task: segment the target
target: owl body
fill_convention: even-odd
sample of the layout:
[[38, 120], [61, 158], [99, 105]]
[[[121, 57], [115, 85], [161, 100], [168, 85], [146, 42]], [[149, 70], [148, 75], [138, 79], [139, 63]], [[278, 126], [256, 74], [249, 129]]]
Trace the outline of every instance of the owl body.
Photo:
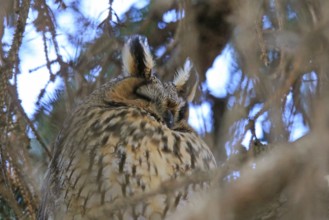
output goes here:
[[[208, 170], [216, 167], [215, 159], [205, 143], [187, 126], [187, 98], [192, 95], [183, 91], [190, 70], [187, 66], [176, 77], [173, 82], [163, 83], [152, 74], [153, 64], [146, 41], [138, 35], [127, 41], [123, 54], [125, 76], [104, 85], [89, 96], [73, 111], [66, 121], [55, 143], [56, 151], [48, 170], [44, 186], [42, 203], [39, 212], [39, 219], [163, 219], [186, 199], [195, 186], [175, 190], [169, 195], [165, 193], [143, 197], [144, 194], [158, 190], [163, 183], [191, 174], [195, 170]], [[129, 203], [130, 199], [138, 197], [142, 198], [138, 201]]]

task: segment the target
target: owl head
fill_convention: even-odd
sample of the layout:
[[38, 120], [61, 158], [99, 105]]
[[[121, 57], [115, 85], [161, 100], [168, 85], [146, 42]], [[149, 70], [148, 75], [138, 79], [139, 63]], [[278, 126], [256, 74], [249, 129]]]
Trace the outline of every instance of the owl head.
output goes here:
[[105, 94], [105, 101], [113, 105], [121, 105], [138, 107], [147, 111], [158, 120], [167, 125], [169, 129], [178, 130], [188, 129], [187, 123], [188, 111], [188, 102], [193, 100], [198, 81], [190, 83], [192, 64], [187, 60], [183, 68], [177, 71], [172, 81], [162, 82], [156, 75], [154, 67], [154, 62], [146, 38], [138, 35], [129, 38], [123, 48], [122, 54], [123, 68], [123, 77], [115, 82]]

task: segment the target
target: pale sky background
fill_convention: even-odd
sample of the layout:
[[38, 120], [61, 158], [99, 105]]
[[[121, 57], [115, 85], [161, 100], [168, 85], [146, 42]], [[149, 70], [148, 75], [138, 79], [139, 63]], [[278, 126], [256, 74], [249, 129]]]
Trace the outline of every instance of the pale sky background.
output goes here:
[[[22, 101], [22, 105], [29, 116], [32, 116], [35, 110], [35, 104], [41, 89], [45, 86], [49, 79], [49, 75], [48, 70], [44, 67], [30, 73], [28, 72], [46, 63], [43, 50], [42, 37], [37, 33], [32, 25], [27, 25], [23, 42], [25, 46], [20, 50], [21, 66], [21, 73], [18, 77], [18, 90], [19, 96]], [[232, 57], [229, 47], [226, 47], [222, 54], [216, 58], [211, 68], [207, 71], [206, 76], [207, 81], [206, 85], [212, 94], [222, 98], [227, 94], [228, 74]], [[210, 103], [203, 103], [200, 107], [192, 106], [190, 113], [190, 118], [189, 123], [197, 130], [202, 133], [211, 129], [210, 117], [211, 109]], [[106, 18], [108, 11], [108, 0], [98, 0], [96, 5], [94, 1], [86, 0], [82, 1], [83, 8], [82, 13], [94, 19], [99, 23]], [[124, 0], [115, 0], [113, 6], [114, 10], [119, 16], [130, 8], [134, 4], [138, 7], [144, 6], [148, 1]], [[61, 45], [60, 52], [63, 56], [64, 60], [75, 56], [76, 49], [70, 46], [66, 38], [59, 31], [57, 38]], [[71, 13], [60, 13], [61, 15], [56, 17], [60, 29], [64, 30], [75, 31], [73, 26], [74, 20]], [[296, 129], [292, 132], [291, 141], [297, 139], [307, 132], [306, 128], [302, 124], [300, 118], [296, 117], [294, 125]], [[6, 27], [4, 41], [10, 43], [12, 38], [13, 30]], [[50, 93], [59, 85], [58, 81], [47, 86], [47, 92]], [[260, 137], [262, 136], [261, 123], [256, 123], [256, 134]], [[246, 145], [249, 141], [251, 136], [250, 131], [246, 136], [242, 144]], [[36, 16], [30, 13], [28, 23], [32, 23]], [[53, 72], [58, 71], [58, 66], [52, 65]], [[50, 60], [55, 57], [53, 50], [50, 54]], [[264, 119], [264, 115], [256, 121], [260, 122]], [[166, 20], [170, 19], [170, 14], [166, 14]], [[202, 118], [206, 119], [204, 125]], [[50, 49], [54, 50], [49, 44]], [[259, 108], [254, 110], [259, 111]], [[88, 34], [94, 34], [88, 32]]]
[[[23, 42], [27, 42], [20, 52], [21, 64], [21, 73], [18, 77], [18, 90], [19, 96], [22, 101], [22, 105], [29, 116], [32, 116], [35, 110], [35, 104], [41, 89], [45, 86], [49, 79], [49, 75], [48, 70], [44, 67], [29, 74], [29, 71], [41, 65], [46, 63], [42, 39], [42, 36], [35, 31], [33, 25], [27, 25]], [[83, 0], [82, 3], [84, 10], [81, 12], [89, 17], [94, 18], [99, 23], [106, 18], [108, 11], [108, 0], [97, 0], [97, 4], [93, 1]], [[60, 53], [63, 54], [63, 59], [70, 57], [74, 57], [75, 53], [76, 53], [75, 48], [70, 47], [70, 46], [65, 36], [58, 32], [58, 41], [61, 42]], [[73, 24], [74, 20], [71, 13], [61, 13], [61, 16], [56, 17], [60, 28], [68, 30], [74, 31]], [[133, 5], [136, 0], [119, 0], [113, 2], [113, 8], [119, 15], [125, 12]], [[52, 92], [59, 82], [51, 83], [47, 88], [47, 92]], [[28, 22], [29, 24], [34, 20], [36, 15], [30, 14]], [[55, 57], [53, 50], [50, 54], [50, 60]], [[56, 65], [52, 65], [53, 72], [57, 72]], [[10, 33], [7, 34], [10, 43], [11, 41]], [[137, 4], [141, 6], [141, 2]], [[50, 48], [52, 48], [50, 44]]]

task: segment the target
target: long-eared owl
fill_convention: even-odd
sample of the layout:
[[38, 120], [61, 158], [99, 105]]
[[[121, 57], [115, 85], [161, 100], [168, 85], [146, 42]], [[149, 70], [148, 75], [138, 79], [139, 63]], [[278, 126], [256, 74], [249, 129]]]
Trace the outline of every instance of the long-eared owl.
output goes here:
[[169, 194], [164, 193], [146, 197], [142, 200], [125, 206], [125, 202], [149, 192], [157, 190], [165, 182], [190, 174], [195, 170], [201, 170], [205, 171], [217, 167], [214, 157], [207, 146], [192, 130], [187, 123], [188, 111], [188, 102], [193, 99], [196, 88], [196, 82], [188, 90], [187, 85], [191, 78], [191, 66], [188, 61], [182, 69], [178, 70], [173, 80], [168, 82], [162, 82], [156, 75], [154, 69], [154, 62], [149, 47], [145, 38], [137, 35], [129, 38], [122, 51], [123, 67], [123, 76], [115, 79], [100, 87], [79, 104], [66, 120], [55, 144], [55, 152], [47, 173], [42, 194], [42, 200], [39, 212], [39, 219], [164, 219], [185, 200], [191, 190], [179, 189]]

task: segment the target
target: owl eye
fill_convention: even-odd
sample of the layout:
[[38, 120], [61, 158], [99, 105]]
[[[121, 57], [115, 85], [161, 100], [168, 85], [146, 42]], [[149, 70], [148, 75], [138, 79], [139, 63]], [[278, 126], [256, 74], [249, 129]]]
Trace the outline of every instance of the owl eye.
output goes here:
[[135, 93], [138, 97], [147, 101], [152, 101], [152, 96], [151, 96], [147, 93], [143, 92], [142, 93], [140, 89], [137, 89]]
[[161, 84], [153, 81], [151, 82], [146, 82], [138, 87], [135, 91], [135, 94], [139, 97], [148, 101], [156, 102], [160, 102], [163, 101], [164, 94], [164, 90]]
[[188, 109], [188, 105], [187, 103], [179, 110], [178, 117], [178, 121], [179, 121], [187, 117]]
[[154, 89], [150, 84], [145, 84], [140, 86], [135, 90], [135, 94], [139, 97], [148, 101], [154, 101], [157, 96], [159, 92]]
[[165, 111], [165, 112], [163, 116], [164, 121], [170, 129], [171, 128], [172, 128], [174, 124], [174, 117], [173, 113], [169, 110]]

